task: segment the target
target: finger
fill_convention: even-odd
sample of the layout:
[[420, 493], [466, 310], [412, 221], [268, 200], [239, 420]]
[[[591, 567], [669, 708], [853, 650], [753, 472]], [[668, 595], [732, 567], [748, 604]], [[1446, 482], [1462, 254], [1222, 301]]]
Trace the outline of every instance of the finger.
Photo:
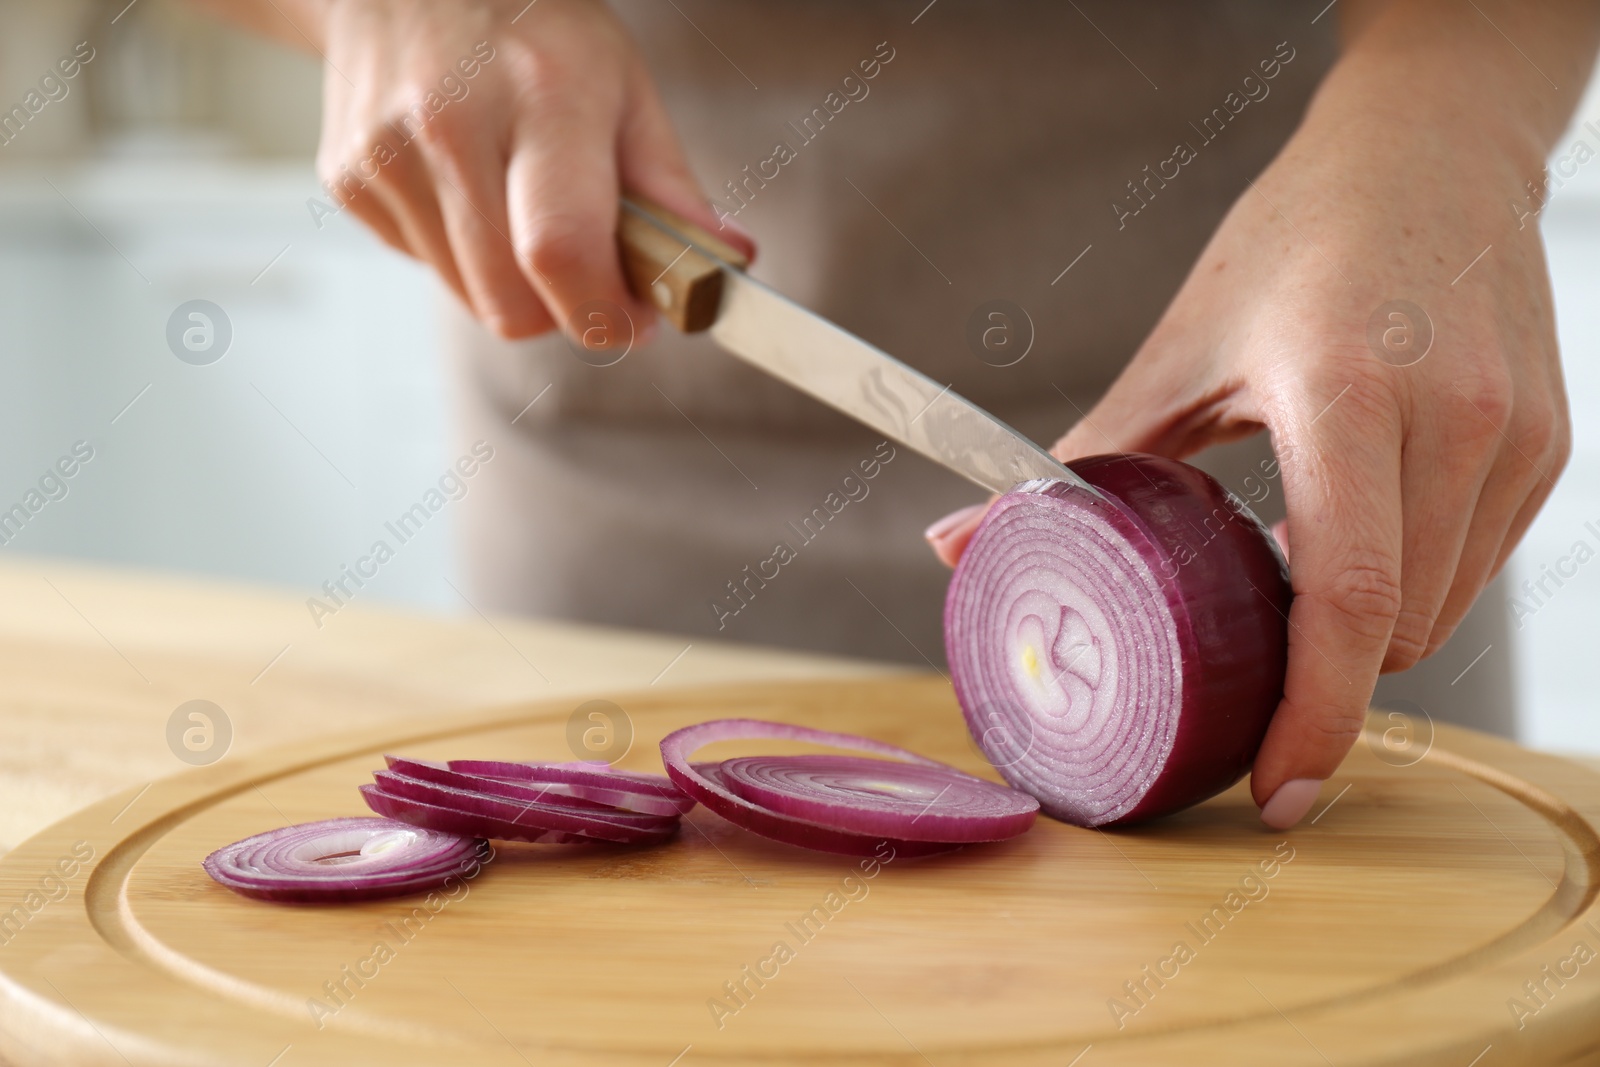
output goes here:
[[995, 497], [991, 497], [988, 501], [959, 509], [930, 525], [924, 535], [938, 558], [948, 567], [955, 567]]
[[1401, 433], [1396, 405], [1382, 380], [1364, 376], [1335, 406], [1324, 405], [1342, 386], [1324, 382], [1326, 395], [1303, 395], [1266, 414], [1278, 445], [1286, 500], [1295, 598], [1289, 614], [1289, 655], [1283, 698], [1276, 710], [1253, 768], [1252, 793], [1267, 824], [1284, 829], [1300, 820], [1316, 797], [1316, 784], [1331, 775], [1361, 731], [1368, 703], [1401, 605]]
[[387, 245], [413, 258], [420, 258], [406, 240], [398, 224], [388, 209], [372, 191], [363, 195], [356, 195], [346, 199], [340, 198], [342, 206], [346, 208]]
[[1534, 404], [1525, 401], [1519, 405], [1527, 430], [1526, 450], [1519, 446], [1520, 455], [1539, 473], [1532, 490], [1518, 510], [1497, 553], [1489, 575], [1489, 581], [1497, 576], [1554, 489], [1570, 458], [1572, 447], [1572, 432], [1570, 408], [1559, 358], [1553, 355], [1547, 360], [1545, 375], [1533, 385], [1518, 391], [1543, 398], [1542, 403]]
[[1486, 585], [1499, 574], [1554, 490], [1559, 477], [1567, 462], [1567, 455], [1564, 450], [1558, 458], [1554, 459], [1540, 475], [1532, 479], [1532, 485], [1524, 501], [1518, 509], [1503, 538], [1483, 584]]
[[1559, 362], [1553, 361], [1550, 381], [1545, 385], [1546, 406], [1534, 406], [1526, 420], [1533, 428], [1527, 445], [1537, 453], [1542, 444], [1543, 452], [1539, 462], [1529, 461], [1529, 467], [1537, 467], [1538, 476], [1531, 492], [1517, 512], [1498, 551], [1489, 575], [1490, 581], [1498, 574], [1555, 488], [1570, 459], [1572, 448], [1572, 429], [1569, 405]]
[[532, 288], [518, 266], [508, 232], [506, 162], [487, 141], [466, 131], [444, 128], [424, 143], [423, 154], [434, 182], [439, 213], [472, 310], [485, 326], [503, 338], [522, 338], [549, 331], [554, 323], [538, 293]]
[[[1401, 479], [1402, 535], [1401, 566], [1402, 600], [1382, 665], [1382, 672], [1402, 671], [1418, 663], [1429, 651], [1429, 641], [1441, 612], [1454, 587], [1462, 562], [1472, 563], [1463, 551], [1482, 540], [1485, 523], [1478, 504], [1499, 450], [1499, 436], [1463, 432], [1460, 422], [1451, 422], [1454, 431], [1447, 436], [1431, 411], [1422, 425], [1412, 427], [1404, 448]], [[1502, 514], [1492, 534], [1497, 545], [1507, 516]]]
[[511, 236], [521, 273], [538, 293], [555, 322], [572, 333], [580, 306], [599, 301], [621, 308], [637, 335], [656, 319], [653, 307], [636, 299], [625, 281], [615, 234], [620, 206], [614, 139], [596, 126], [610, 127], [606, 116], [573, 109], [544, 115], [536, 129], [526, 126], [515, 136], [508, 173], [508, 210]]
[[618, 164], [622, 189], [643, 196], [718, 235], [753, 261], [757, 250], [752, 236], [727, 212], [718, 212], [708, 205], [704, 192], [692, 174], [675, 131], [652, 81], [642, 76], [630, 90], [630, 100], [619, 131]]
[[413, 255], [432, 266], [442, 281], [470, 308], [471, 303], [452, 251], [439, 209], [437, 195], [413, 148], [401, 152], [384, 165], [378, 177], [366, 186], [392, 217]]
[[1487, 479], [1474, 512], [1473, 527], [1456, 574], [1454, 587], [1443, 605], [1427, 644], [1430, 654], [1448, 641], [1479, 595], [1502, 567], [1554, 488], [1555, 482], [1566, 462], [1570, 439], [1565, 419], [1536, 412], [1524, 421], [1524, 429], [1504, 433], [1503, 446]]
[[1270, 529], [1271, 534], [1287, 562], [1289, 559], [1288, 533], [1286, 521], [1280, 520], [1272, 525]]
[[328, 131], [318, 152], [317, 171], [325, 190], [340, 209], [348, 209], [388, 245], [419, 259], [419, 253], [410, 246], [393, 214], [371, 184], [381, 171], [373, 172], [371, 180], [363, 178], [359, 172], [364, 166], [371, 167], [376, 153], [365, 151], [355, 153], [356, 161], [340, 163], [332, 162], [352, 154], [339, 152], [328, 146], [345, 140], [334, 131]]

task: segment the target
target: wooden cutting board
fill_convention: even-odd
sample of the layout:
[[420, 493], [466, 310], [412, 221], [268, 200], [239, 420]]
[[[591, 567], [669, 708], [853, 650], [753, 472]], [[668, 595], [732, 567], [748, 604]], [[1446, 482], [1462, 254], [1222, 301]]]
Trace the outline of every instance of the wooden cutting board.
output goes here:
[[[239, 898], [206, 878], [199, 860], [218, 845], [289, 822], [365, 812], [355, 788], [388, 750], [424, 757], [566, 758], [570, 700], [452, 718], [431, 730], [397, 726], [220, 762], [102, 802], [54, 825], [0, 860], [0, 1053], [16, 1064], [640, 1064], [980, 1064], [1479, 1065], [1592, 1063], [1600, 1043], [1599, 774], [1471, 732], [1441, 727], [1424, 757], [1407, 767], [1371, 732], [1324, 789], [1312, 821], [1286, 834], [1264, 831], [1243, 788], [1159, 824], [1107, 834], [1043, 820], [1022, 839], [937, 858], [868, 864], [764, 842], [697, 808], [674, 843], [654, 849], [500, 846], [497, 860], [453, 899], [416, 897], [337, 907], [281, 907]], [[934, 676], [615, 695], [637, 733], [622, 767], [660, 769], [654, 742], [679, 725], [742, 714], [868, 734], [978, 771], [947, 686]]]

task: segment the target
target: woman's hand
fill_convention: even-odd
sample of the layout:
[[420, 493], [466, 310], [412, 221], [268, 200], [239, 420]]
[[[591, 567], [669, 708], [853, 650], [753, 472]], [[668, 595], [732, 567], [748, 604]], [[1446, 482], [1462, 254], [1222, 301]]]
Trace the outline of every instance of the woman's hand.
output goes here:
[[[488, 327], [505, 337], [526, 337], [568, 324], [579, 306], [598, 299], [623, 308], [641, 331], [653, 321], [655, 311], [632, 295], [623, 277], [615, 237], [621, 189], [639, 193], [716, 232], [719, 223], [691, 174], [673, 129], [634, 44], [605, 3], [594, 0], [332, 0], [313, 32], [326, 56], [324, 119], [317, 170], [334, 195], [392, 246], [427, 262]], [[747, 253], [753, 250], [747, 237], [728, 228], [720, 233]]]
[[[1407, 668], [1442, 645], [1513, 549], [1550, 492], [1569, 452], [1569, 428], [1544, 257], [1537, 226], [1509, 209], [1540, 169], [1546, 147], [1503, 101], [1480, 109], [1458, 98], [1430, 109], [1413, 86], [1429, 82], [1425, 64], [1414, 64], [1398, 96], [1383, 76], [1394, 46], [1376, 58], [1366, 49], [1381, 23], [1358, 40], [1283, 153], [1238, 200], [1158, 325], [1105, 397], [1052, 450], [1062, 461], [1107, 451], [1143, 451], [1178, 457], [1267, 428], [1279, 457], [1294, 591], [1285, 693], [1254, 766], [1251, 789], [1267, 823], [1284, 828], [1300, 820], [1361, 731], [1377, 674]], [[1535, 74], [1485, 26], [1467, 27], [1444, 92], [1457, 92], [1462, 75], [1492, 85], [1499, 70], [1522, 91]], [[929, 537], [947, 563], [958, 557], [981, 515], [969, 514]], [[1577, 42], [1592, 59], [1592, 26]]]

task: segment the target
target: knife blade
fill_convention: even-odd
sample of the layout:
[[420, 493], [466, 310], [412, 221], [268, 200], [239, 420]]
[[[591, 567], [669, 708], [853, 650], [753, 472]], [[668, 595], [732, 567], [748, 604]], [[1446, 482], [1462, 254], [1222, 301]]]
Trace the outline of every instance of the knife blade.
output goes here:
[[[689, 281], [674, 287], [662, 283], [670, 271], [705, 280], [707, 271], [716, 271], [720, 298], [709, 327], [712, 339], [728, 352], [992, 492], [1004, 493], [1019, 483], [1035, 479], [1063, 480], [1099, 494], [1085, 481], [1020, 432], [956, 392], [752, 278], [726, 254], [728, 246], [681, 219], [628, 199], [624, 200], [623, 249], [634, 252], [627, 266], [638, 290], [671, 315], [671, 300], [688, 303]], [[639, 255], [638, 220], [673, 239], [681, 250], [653, 279], [647, 276], [652, 261], [666, 259], [670, 246]], [[679, 326], [691, 330], [704, 324], [677, 318]], [[689, 252], [695, 253], [695, 262], [682, 265]]]

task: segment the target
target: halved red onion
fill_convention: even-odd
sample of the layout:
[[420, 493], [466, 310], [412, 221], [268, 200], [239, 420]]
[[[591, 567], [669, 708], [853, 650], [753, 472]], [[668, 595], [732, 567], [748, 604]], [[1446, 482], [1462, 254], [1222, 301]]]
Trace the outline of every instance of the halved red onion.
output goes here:
[[451, 770], [503, 780], [548, 783], [571, 795], [599, 803], [647, 814], [668, 815], [683, 814], [693, 807], [695, 801], [688, 797], [667, 778], [656, 774], [615, 769], [602, 762], [589, 761], [567, 762], [525, 762], [482, 760], [452, 760], [448, 765]]
[[[725, 718], [677, 730], [660, 743], [667, 774], [686, 793], [729, 821], [763, 836], [817, 850], [852, 855], [873, 855], [885, 841], [907, 856], [934, 854], [968, 843], [999, 840], [1025, 831], [1032, 822], [1037, 805], [1009, 790], [895, 746], [857, 736], [759, 720]], [[789, 740], [871, 753], [900, 763], [844, 757], [755, 757], [756, 762], [691, 763], [689, 757], [705, 744], [751, 738]], [[792, 760], [797, 767], [818, 769], [817, 758], [834, 759], [831, 784], [807, 786], [807, 771], [786, 775], [774, 772]], [[862, 788], [847, 800], [845, 785], [895, 782], [918, 791], [916, 812], [891, 788]], [[773, 808], [740, 794], [740, 789], [783, 799]], [[1011, 796], [999, 800], [971, 783]], [[919, 792], [935, 781], [942, 783], [928, 797]], [[857, 764], [883, 763], [874, 774]]]
[[377, 806], [379, 794], [396, 799], [417, 802], [461, 817], [452, 822], [435, 813], [420, 825], [503, 840], [535, 840], [546, 831], [559, 831], [627, 844], [666, 840], [676, 829], [676, 819], [612, 810], [590, 810], [526, 801], [518, 801], [426, 781], [388, 771], [375, 772], [376, 785], [361, 787], [369, 805], [381, 814], [413, 822], [409, 815], [395, 813], [404, 807], [395, 805]]
[[206, 857], [202, 866], [214, 880], [240, 894], [269, 901], [303, 903], [365, 900], [400, 895], [440, 886], [449, 876], [470, 877], [493, 856], [486, 841], [386, 818], [346, 817], [289, 826], [262, 833], [225, 846]]
[[1287, 652], [1287, 617], [1292, 596], [1286, 563], [1270, 534], [1245, 504], [1205, 473], [1181, 462], [1143, 454], [1095, 456], [1069, 465], [1104, 495], [1098, 496], [1065, 482], [1025, 482], [993, 504], [954, 573], [946, 600], [945, 635], [952, 682], [970, 730], [992, 763], [1010, 783], [1038, 797], [1046, 814], [1080, 825], [1099, 826], [1153, 818], [1197, 803], [1230, 786], [1248, 770], [1282, 694]]

